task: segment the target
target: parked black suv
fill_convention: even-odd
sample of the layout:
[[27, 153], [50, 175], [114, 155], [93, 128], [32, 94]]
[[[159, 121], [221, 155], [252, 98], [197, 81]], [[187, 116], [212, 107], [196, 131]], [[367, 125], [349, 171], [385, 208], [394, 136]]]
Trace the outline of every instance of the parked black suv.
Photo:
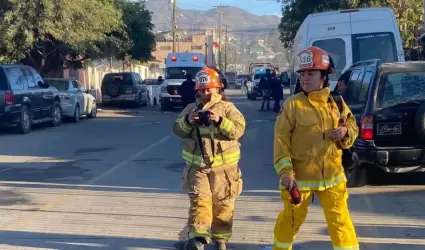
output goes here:
[[124, 72], [122, 73], [109, 73], [105, 75], [102, 81], [101, 89], [102, 95], [102, 104], [107, 105], [113, 103], [132, 102], [136, 107], [147, 106], [149, 102], [149, 94], [146, 85], [143, 81], [138, 73], [134, 72]]
[[48, 83], [43, 81], [39, 74], [32, 67], [23, 65], [13, 64], [0, 64], [0, 124], [5, 125], [15, 124], [18, 132], [24, 134], [31, 132], [32, 124], [44, 122], [51, 122], [53, 126], [60, 126], [62, 119], [62, 113], [58, 91], [55, 87], [50, 87]]
[[352, 171], [348, 182], [349, 186], [362, 186], [367, 184], [368, 178], [373, 177], [372, 173], [379, 173], [379, 169], [392, 173], [402, 173], [420, 171], [425, 168], [425, 62], [380, 63], [379, 60], [372, 60], [355, 63], [340, 76], [340, 83], [336, 87], [335, 92], [339, 87], [339, 91], [355, 116], [360, 129], [359, 136], [355, 143], [355, 150], [360, 160], [361, 165]]

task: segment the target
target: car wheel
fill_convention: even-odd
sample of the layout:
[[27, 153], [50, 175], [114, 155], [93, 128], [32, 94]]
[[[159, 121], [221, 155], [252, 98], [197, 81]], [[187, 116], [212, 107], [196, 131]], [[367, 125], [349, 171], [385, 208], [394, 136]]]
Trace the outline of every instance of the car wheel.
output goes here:
[[17, 132], [21, 134], [27, 134], [31, 132], [32, 128], [31, 116], [31, 112], [28, 106], [27, 105], [23, 105], [21, 109], [19, 123], [18, 121], [17, 128]]
[[61, 106], [59, 102], [55, 102], [52, 108], [52, 125], [56, 127], [61, 125], [63, 116], [62, 115], [62, 111]]
[[93, 101], [92, 108], [90, 113], [85, 116], [88, 118], [95, 118], [97, 115], [97, 106], [96, 101]]
[[153, 106], [157, 106], [157, 98], [154, 98], [153, 102]]
[[347, 187], [354, 187], [352, 188], [358, 187], [362, 187], [368, 184], [368, 169], [366, 165], [362, 165], [350, 170], [345, 170], [345, 174], [347, 179]]
[[107, 90], [109, 95], [114, 98], [119, 96], [120, 94], [120, 86], [116, 84], [113, 83], [109, 85], [108, 90]]
[[146, 107], [147, 106], [150, 104], [150, 96], [149, 92], [147, 92], [145, 100], [145, 102], [143, 102], [142, 106]]
[[142, 98], [140, 93], [135, 101], [134, 106], [136, 108], [140, 108], [142, 105]]
[[74, 111], [74, 116], [72, 118], [72, 122], [77, 123], [80, 121], [80, 117], [81, 115], [79, 105], [77, 104]]
[[167, 111], [169, 110], [169, 106], [167, 102], [163, 99], [162, 101], [161, 99], [160, 106], [161, 111]]

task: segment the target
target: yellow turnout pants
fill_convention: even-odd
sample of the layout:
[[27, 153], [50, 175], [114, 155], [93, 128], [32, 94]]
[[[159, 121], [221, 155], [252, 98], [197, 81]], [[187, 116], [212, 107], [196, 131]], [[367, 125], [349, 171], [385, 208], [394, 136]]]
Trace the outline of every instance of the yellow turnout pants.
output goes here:
[[235, 201], [242, 191], [242, 186], [241, 171], [235, 163], [231, 165], [225, 165], [214, 167], [202, 168], [195, 166], [189, 166], [184, 170], [183, 177], [183, 190], [188, 193], [190, 200], [190, 205], [188, 222], [189, 234], [189, 239], [197, 237], [203, 237], [208, 243], [212, 240], [222, 240], [226, 241], [231, 237], [232, 231]]
[[289, 194], [286, 190], [281, 192], [281, 198], [284, 203], [284, 209], [280, 213], [277, 219], [274, 230], [274, 243], [273, 250], [292, 250], [292, 245], [296, 235], [304, 221], [307, 215], [308, 206], [313, 196], [313, 193], [316, 193], [322, 205], [327, 223], [328, 231], [331, 238], [334, 250], [359, 250], [359, 247], [355, 230], [351, 219], [349, 213], [347, 202], [348, 194], [345, 181], [323, 191], [301, 191], [302, 201], [300, 205], [292, 205], [289, 200]]

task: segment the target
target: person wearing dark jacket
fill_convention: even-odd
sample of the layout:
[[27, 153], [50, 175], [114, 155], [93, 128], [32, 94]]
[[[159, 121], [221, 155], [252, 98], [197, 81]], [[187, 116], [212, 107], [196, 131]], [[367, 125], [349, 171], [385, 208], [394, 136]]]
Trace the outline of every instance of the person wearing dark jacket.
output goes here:
[[274, 104], [273, 109], [274, 112], [279, 113], [281, 108], [280, 105], [280, 100], [283, 100], [283, 88], [282, 83], [279, 77], [278, 76], [278, 72], [274, 71], [272, 75], [273, 76], [271, 80], [271, 88], [272, 96], [274, 100]]
[[196, 101], [196, 94], [195, 87], [195, 83], [192, 78], [191, 74], [187, 74], [186, 77], [187, 79], [182, 83], [179, 94], [181, 95], [184, 107], [188, 106], [187, 105]]
[[271, 110], [270, 105], [269, 99], [271, 90], [271, 77], [272, 79], [271, 71], [270, 69], [266, 69], [266, 75], [263, 77], [261, 79], [259, 83], [259, 88], [262, 93], [262, 97], [263, 97], [262, 103], [260, 111], [264, 111], [264, 106], [266, 102], [267, 104], [267, 111]]
[[163, 77], [161, 76], [160, 75], [157, 79], [157, 84], [159, 85], [163, 83], [164, 81]]

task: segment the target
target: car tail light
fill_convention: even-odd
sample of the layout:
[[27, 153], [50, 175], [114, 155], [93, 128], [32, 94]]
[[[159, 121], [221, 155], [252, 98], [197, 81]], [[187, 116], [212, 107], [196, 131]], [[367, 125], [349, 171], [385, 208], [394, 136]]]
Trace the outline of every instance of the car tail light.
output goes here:
[[373, 140], [373, 117], [372, 115], [368, 115], [363, 118], [361, 124], [361, 138], [364, 140]]
[[193, 61], [197, 61], [196, 62], [198, 61], [198, 56], [193, 56]]
[[4, 104], [6, 105], [10, 105], [15, 104], [15, 98], [12, 92], [10, 91], [6, 91], [5, 94], [5, 99]]
[[173, 62], [177, 61], [177, 57], [176, 56], [172, 56], [171, 61], [172, 59], [172, 63]]

